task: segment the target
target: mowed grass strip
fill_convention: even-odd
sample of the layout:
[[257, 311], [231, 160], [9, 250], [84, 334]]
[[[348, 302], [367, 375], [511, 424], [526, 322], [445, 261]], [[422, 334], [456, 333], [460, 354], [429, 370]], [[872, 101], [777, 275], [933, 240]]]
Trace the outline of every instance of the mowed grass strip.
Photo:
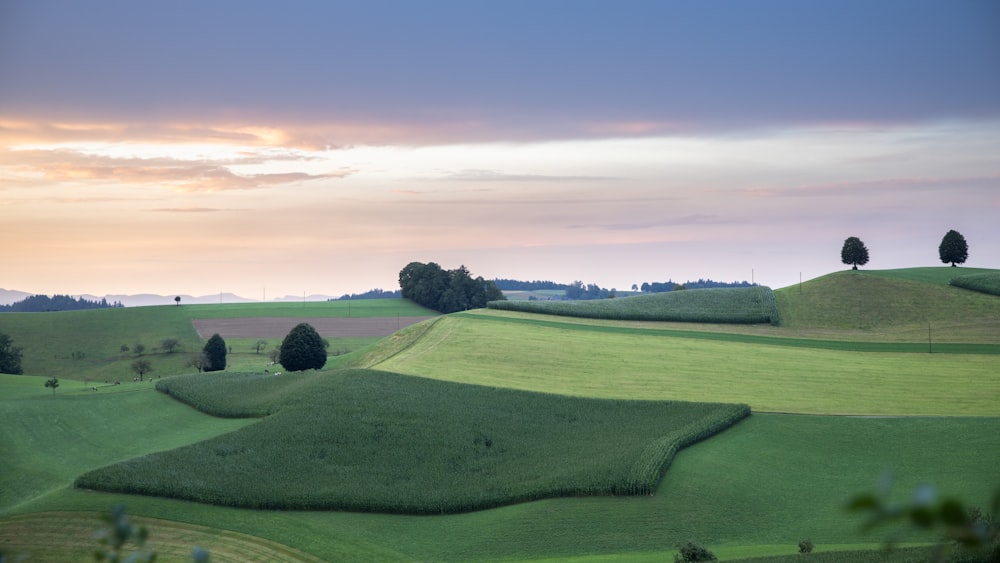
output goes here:
[[493, 309], [585, 318], [616, 320], [662, 321], [708, 323], [756, 324], [781, 324], [773, 293], [769, 287], [756, 286], [745, 288], [718, 288], [677, 291], [612, 299], [577, 301], [532, 301], [514, 300], [489, 302], [488, 307]]
[[[129, 520], [133, 525], [146, 527], [151, 533], [141, 552], [155, 553], [158, 561], [190, 561], [195, 545], [208, 551], [212, 562], [226, 562], [267, 561], [276, 563], [319, 562], [323, 560], [302, 551], [262, 538], [230, 531], [162, 519], [130, 516]], [[92, 559], [100, 546], [96, 536], [97, 531], [105, 529], [107, 525], [101, 520], [101, 514], [93, 512], [45, 512], [17, 516], [0, 521], [0, 536], [4, 552], [17, 560], [22, 555], [29, 561], [83, 561]], [[134, 544], [127, 544], [122, 552], [124, 556], [140, 551]]]
[[992, 355], [889, 353], [864, 353], [753, 344], [581, 329], [571, 324], [561, 327], [492, 321], [486, 315], [442, 317], [428, 327], [418, 339], [372, 366], [379, 369], [444, 380], [586, 397], [697, 401], [746, 402], [756, 411], [819, 414], [892, 415], [1000, 415], [1000, 357]]
[[651, 494], [678, 449], [722, 431], [750, 414], [746, 405], [652, 401], [594, 400], [456, 384], [368, 370], [353, 370], [265, 377], [229, 375], [175, 377], [161, 382], [157, 387], [206, 411], [226, 413], [254, 404], [246, 414], [278, 411], [250, 427], [191, 446], [130, 460], [84, 474], [74, 483], [78, 488], [169, 497], [227, 506], [269, 509], [343, 510], [419, 514], [454, 513], [558, 496]]

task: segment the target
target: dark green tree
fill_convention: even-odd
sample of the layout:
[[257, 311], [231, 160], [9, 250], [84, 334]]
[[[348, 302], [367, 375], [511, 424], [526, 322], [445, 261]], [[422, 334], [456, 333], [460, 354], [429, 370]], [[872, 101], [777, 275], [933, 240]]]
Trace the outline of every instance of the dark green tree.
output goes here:
[[868, 263], [869, 259], [869, 253], [867, 248], [859, 238], [855, 237], [850, 237], [845, 240], [841, 253], [842, 263], [852, 265], [854, 270], [857, 270], [859, 265], [864, 265]]
[[695, 542], [690, 541], [685, 544], [677, 545], [680, 554], [675, 554], [674, 559], [675, 563], [679, 563], [717, 561], [717, 557], [709, 550], [703, 546]]
[[954, 230], [949, 230], [944, 236], [939, 246], [939, 256], [942, 263], [950, 263], [953, 268], [958, 264], [964, 264], [968, 257], [968, 245], [963, 235]]
[[210, 337], [203, 349], [208, 361], [203, 368], [205, 372], [214, 371], [220, 371], [225, 369], [227, 361], [226, 357], [227, 353], [227, 347], [223, 338], [217, 333]]
[[279, 362], [287, 371], [302, 371], [308, 369], [320, 369], [325, 365], [327, 358], [327, 343], [309, 323], [300, 323], [291, 330], [282, 342], [279, 355]]
[[23, 372], [21, 364], [22, 352], [21, 348], [13, 346], [13, 340], [6, 334], [0, 332], [0, 373], [21, 375]]
[[48, 388], [52, 388], [53, 392], [53, 396], [55, 394], [55, 390], [59, 387], [59, 382], [57, 378], [50, 378], [52, 379], [48, 379], [45, 383], [45, 387]]
[[481, 276], [473, 278], [467, 268], [463, 265], [454, 270], [444, 270], [436, 263], [411, 262], [400, 272], [399, 279], [402, 297], [425, 307], [444, 313], [448, 313], [484, 307], [488, 301], [505, 300], [504, 295], [494, 281], [484, 280]]

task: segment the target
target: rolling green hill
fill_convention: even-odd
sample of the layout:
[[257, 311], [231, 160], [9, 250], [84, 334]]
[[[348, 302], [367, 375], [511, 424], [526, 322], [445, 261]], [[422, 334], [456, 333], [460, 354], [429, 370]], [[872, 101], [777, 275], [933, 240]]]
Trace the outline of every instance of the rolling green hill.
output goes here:
[[957, 270], [963, 273], [967, 270], [945, 267], [882, 271], [845, 271], [827, 275], [796, 286], [787, 287], [775, 292], [785, 329], [804, 337], [831, 337], [852, 340], [903, 341], [927, 342], [929, 328], [933, 341], [1000, 344], [1000, 298], [948, 285]]
[[[877, 548], [890, 532], [861, 533], [861, 518], [846, 513], [843, 506], [853, 494], [873, 488], [886, 470], [894, 474], [898, 500], [923, 483], [983, 507], [1000, 478], [992, 459], [1000, 457], [1000, 356], [991, 350], [1000, 344], [998, 297], [949, 286], [944, 274], [972, 272], [948, 267], [881, 272], [839, 272], [774, 292], [785, 324], [748, 326], [589, 320], [497, 311], [478, 311], [446, 316], [413, 326], [327, 364], [327, 370], [306, 377], [328, 378], [347, 366], [396, 371], [398, 397], [413, 399], [413, 413], [430, 409], [423, 394], [409, 391], [406, 374], [482, 386], [500, 397], [509, 388], [591, 398], [685, 400], [750, 403], [756, 413], [733, 428], [681, 451], [651, 496], [554, 498], [447, 516], [417, 516], [316, 511], [265, 511], [220, 507], [168, 499], [76, 490], [72, 480], [89, 471], [146, 455], [214, 439], [191, 451], [224, 451], [226, 425], [247, 433], [253, 420], [212, 419], [140, 384], [89, 392], [83, 380], [71, 377], [79, 360], [51, 358], [65, 378], [55, 397], [41, 385], [45, 377], [0, 376], [0, 412], [7, 423], [0, 430], [0, 482], [19, 485], [0, 494], [0, 550], [24, 550], [48, 560], [73, 560], [88, 552], [98, 513], [123, 500], [134, 514], [184, 524], [164, 527], [165, 544], [204, 544], [221, 556], [227, 549], [213, 539], [232, 531], [289, 546], [289, 550], [326, 560], [439, 561], [552, 559], [670, 561], [676, 545], [694, 539], [725, 559], [797, 552], [797, 541], [810, 537], [820, 552]], [[122, 335], [143, 329], [142, 323], [167, 329], [147, 337], [162, 338], [191, 323], [170, 307], [159, 307], [131, 321], [95, 322], [88, 330], [111, 339], [74, 340], [66, 323], [42, 321], [23, 338], [19, 324], [0, 318], [0, 328], [21, 345], [51, 340], [57, 349], [87, 344], [98, 355], [116, 356]], [[383, 409], [354, 393], [353, 415], [338, 423], [359, 436]], [[286, 392], [236, 393], [235, 406], [255, 415]], [[938, 537], [905, 527], [896, 536], [903, 542], [934, 542]], [[321, 408], [294, 424], [308, 426], [324, 416]], [[327, 409], [351, 397], [343, 387]], [[291, 433], [281, 431], [267, 441], [287, 440]], [[265, 317], [261, 309], [232, 314]], [[85, 367], [74, 373], [91, 374], [98, 368]], [[928, 326], [933, 352], [927, 354]]]

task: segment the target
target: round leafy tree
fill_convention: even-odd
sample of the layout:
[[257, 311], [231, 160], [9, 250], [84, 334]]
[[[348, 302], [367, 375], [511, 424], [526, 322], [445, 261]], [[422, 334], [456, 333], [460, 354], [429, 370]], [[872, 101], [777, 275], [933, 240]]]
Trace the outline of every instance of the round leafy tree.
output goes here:
[[858, 266], [867, 264], [869, 260], [868, 250], [862, 241], [856, 237], [850, 237], [845, 240], [841, 254], [842, 263], [852, 265], [855, 271]]
[[208, 340], [203, 350], [207, 361], [203, 371], [220, 371], [225, 369], [227, 360], [226, 358], [227, 352], [226, 344], [223, 338], [217, 333]]
[[954, 230], [949, 230], [943, 238], [939, 246], [939, 256], [942, 263], [950, 263], [953, 268], [958, 264], [965, 263], [968, 257], [968, 245], [963, 235]]
[[13, 340], [6, 334], [0, 332], [0, 373], [19, 375], [23, 373], [21, 364], [22, 354], [22, 349], [13, 345]]
[[326, 348], [328, 344], [309, 323], [300, 323], [291, 330], [281, 343], [279, 357], [279, 362], [287, 371], [300, 371], [308, 369], [320, 369], [325, 365], [327, 358]]

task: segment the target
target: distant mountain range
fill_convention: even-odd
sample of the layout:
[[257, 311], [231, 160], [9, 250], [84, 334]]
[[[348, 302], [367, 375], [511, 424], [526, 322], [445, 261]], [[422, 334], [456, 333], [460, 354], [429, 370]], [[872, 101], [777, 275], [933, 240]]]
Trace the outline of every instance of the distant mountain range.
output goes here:
[[[176, 294], [170, 295], [142, 294], [127, 295], [111, 294], [99, 296], [88, 294], [73, 295], [73, 297], [95, 300], [105, 299], [109, 303], [121, 302], [125, 307], [149, 306], [156, 305], [175, 305]], [[180, 294], [182, 304], [251, 303], [259, 300], [249, 299], [230, 293], [221, 293], [211, 295], [195, 296]], [[27, 292], [0, 288], [0, 305], [10, 305], [36, 294]], [[332, 298], [326, 295], [314, 294], [306, 296], [287, 296], [269, 299], [269, 302], [325, 301]]]

